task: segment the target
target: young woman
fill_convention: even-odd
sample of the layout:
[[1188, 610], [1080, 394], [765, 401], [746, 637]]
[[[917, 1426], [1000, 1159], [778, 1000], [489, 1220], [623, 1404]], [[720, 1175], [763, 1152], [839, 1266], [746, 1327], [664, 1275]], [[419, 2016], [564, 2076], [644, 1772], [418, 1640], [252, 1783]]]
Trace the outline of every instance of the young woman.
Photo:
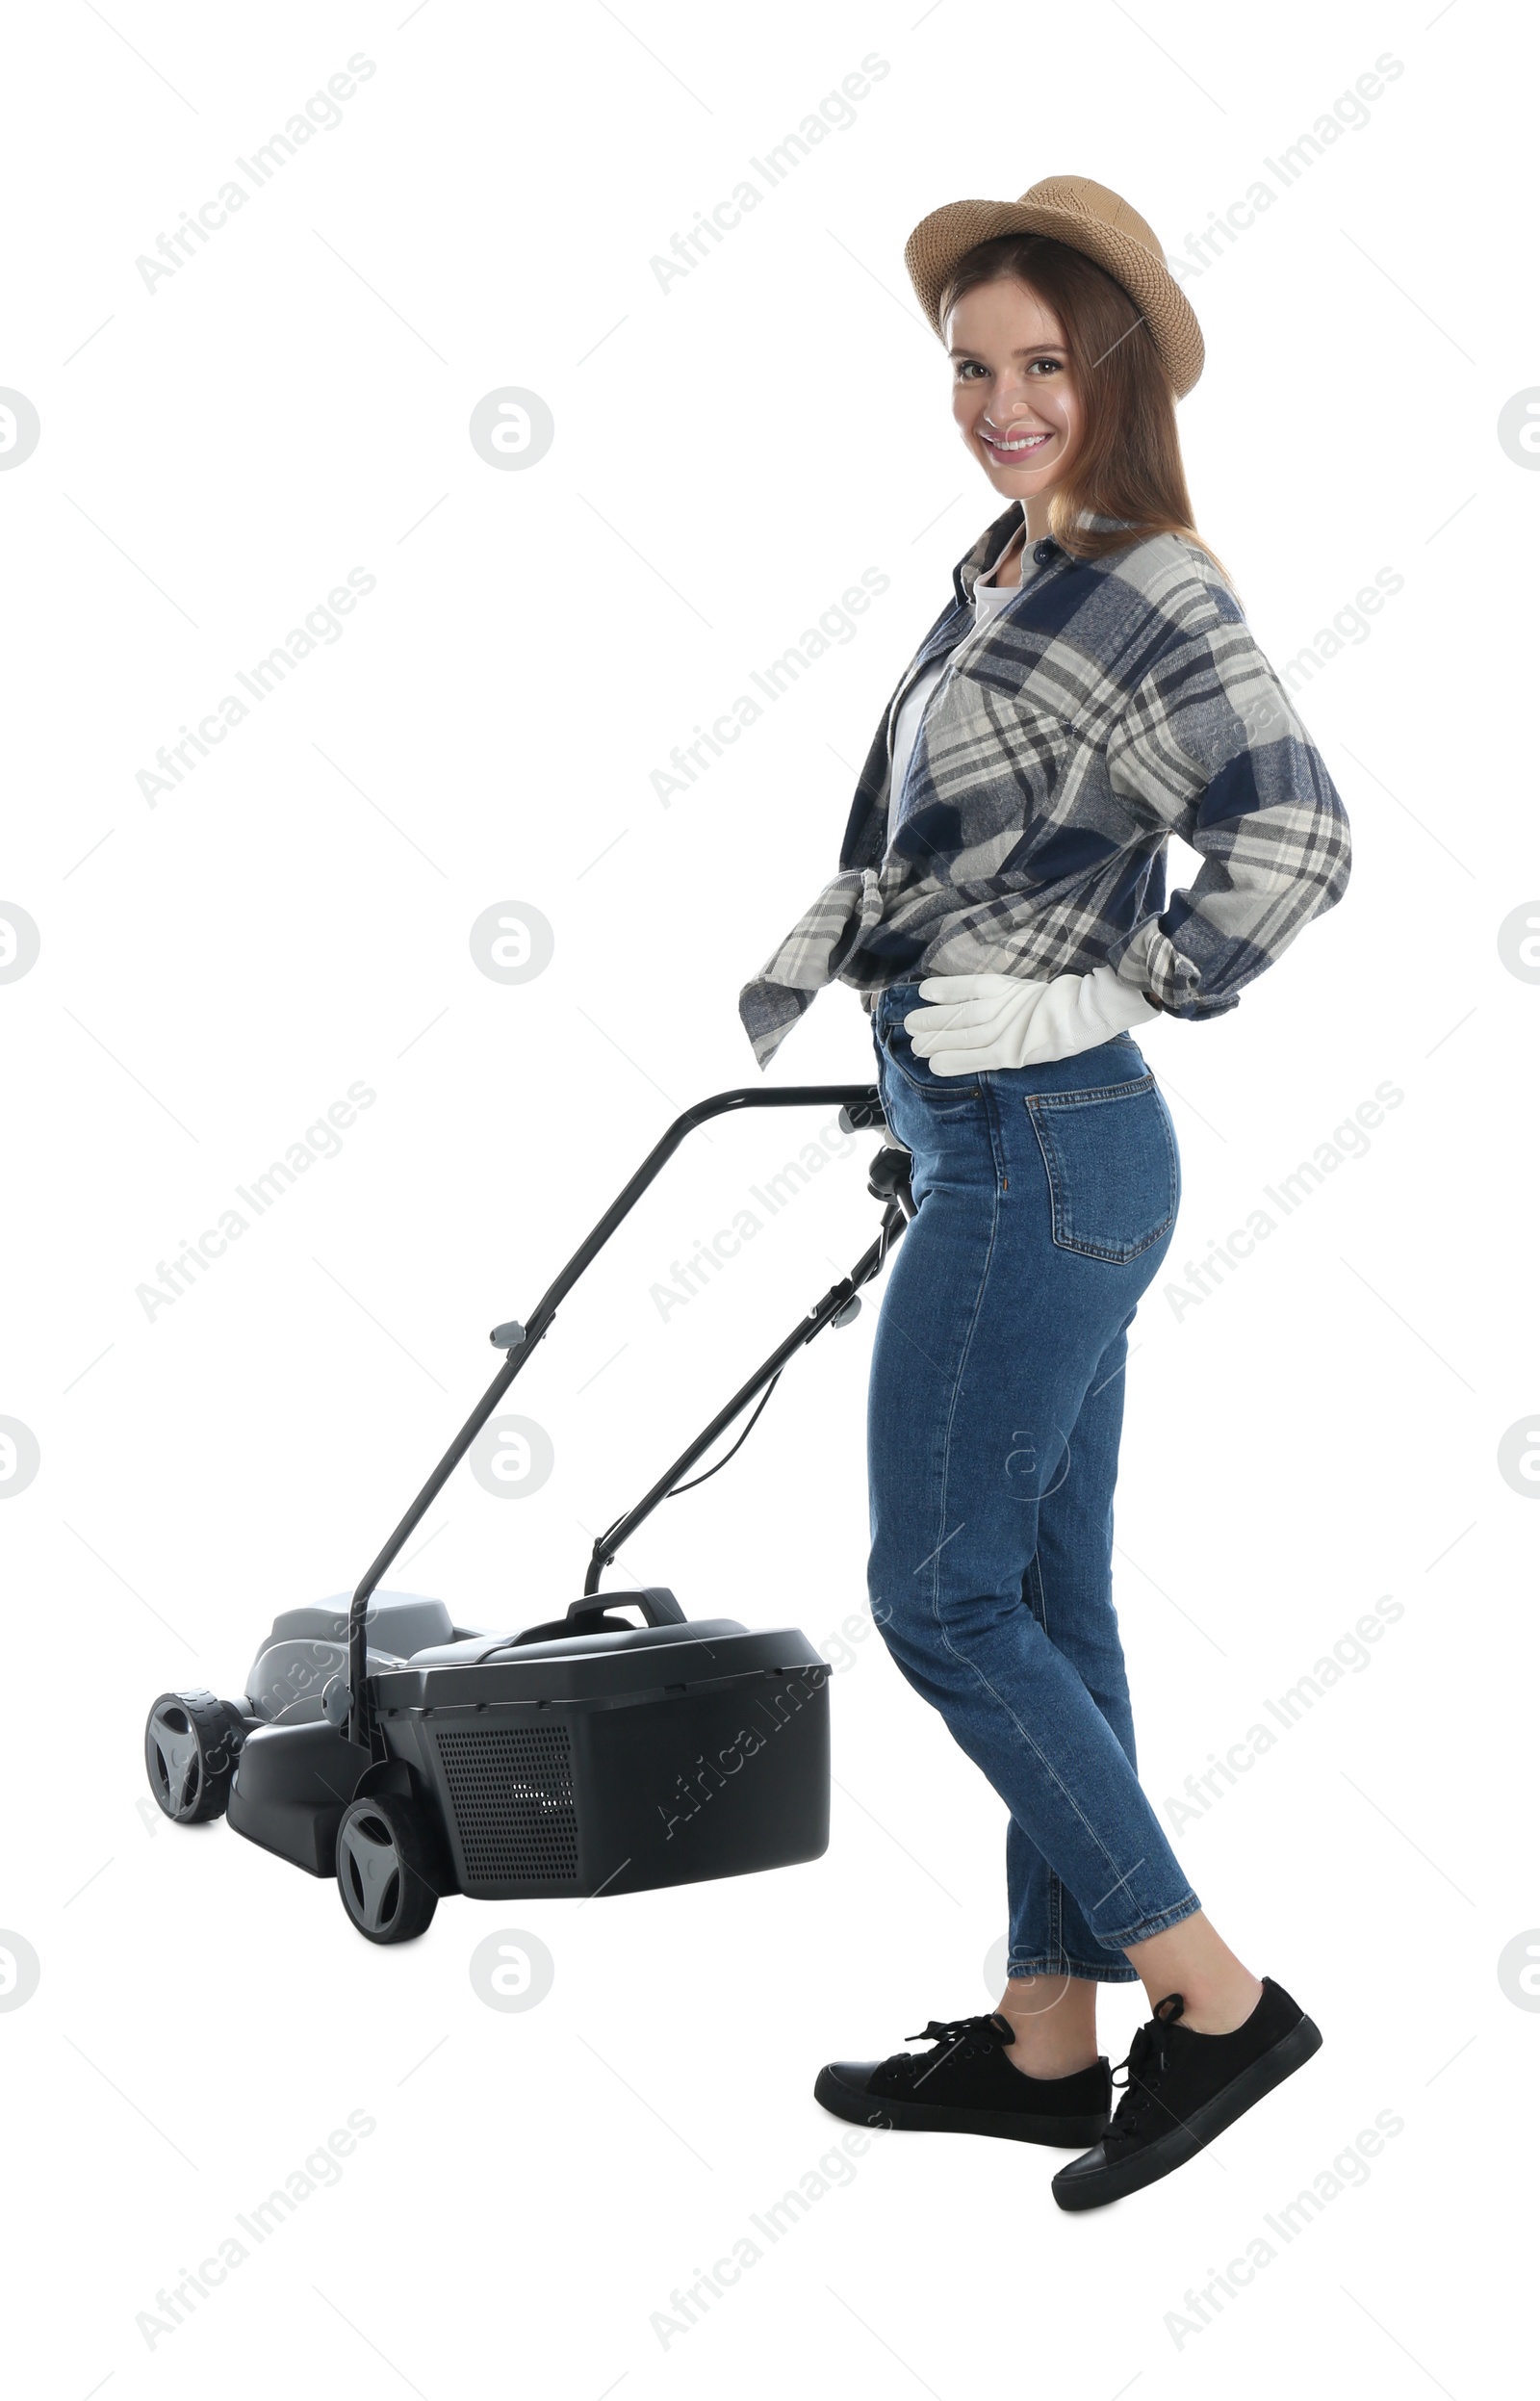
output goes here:
[[[1038, 184], [1016, 204], [961, 201], [925, 218], [905, 247], [911, 282], [954, 366], [953, 408], [964, 443], [1007, 505], [953, 571], [954, 592], [890, 700], [860, 780], [837, 873], [743, 995], [741, 1014], [762, 1066], [823, 984], [851, 984], [871, 1010], [886, 1123], [911, 1155], [916, 1216], [896, 1256], [874, 1348], [869, 1414], [872, 1607], [892, 1657], [1006, 1802], [1010, 1941], [1006, 1992], [992, 2014], [926, 2026], [927, 2051], [825, 2067], [815, 2095], [841, 2117], [1089, 2148], [1052, 2180], [1062, 2207], [1098, 2207], [1170, 2172], [1302, 2063], [1322, 2037], [1283, 1988], [1242, 1964], [1203, 1912], [1138, 1780], [1128, 1689], [1111, 1592], [1112, 1518], [1129, 1325], [1171, 1241], [1181, 1181], [1172, 1120], [1130, 1030], [1160, 1013], [1193, 1022], [1221, 1014], [1347, 887], [1349, 839], [1340, 797], [1213, 555], [1194, 531], [1173, 411], [1203, 365], [1201, 333], [1147, 223], [1100, 185], [1068, 176]], [[1154, 2013], [1135, 2037], [1117, 2114], [1094, 2020], [1098, 1984], [1138, 1978]], [[1202, 857], [1191, 888], [1165, 898], [1165, 847], [1173, 832]]]

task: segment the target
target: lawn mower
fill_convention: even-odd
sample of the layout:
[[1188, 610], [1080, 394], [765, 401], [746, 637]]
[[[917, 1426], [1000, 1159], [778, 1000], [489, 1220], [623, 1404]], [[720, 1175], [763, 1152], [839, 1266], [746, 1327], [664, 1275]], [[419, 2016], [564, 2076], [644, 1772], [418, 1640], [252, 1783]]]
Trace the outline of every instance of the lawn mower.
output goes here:
[[[597, 1898], [811, 1861], [827, 1849], [830, 1780], [827, 1663], [797, 1628], [752, 1631], [728, 1616], [690, 1620], [666, 1588], [599, 1593], [602, 1575], [654, 1509], [725, 1466], [750, 1433], [788, 1361], [826, 1328], [847, 1325], [912, 1214], [908, 1151], [889, 1146], [875, 1087], [813, 1086], [719, 1094], [677, 1118], [524, 1322], [495, 1326], [489, 1339], [505, 1355], [492, 1382], [354, 1591], [276, 1614], [238, 1701], [204, 1691], [163, 1693], [144, 1731], [148, 1779], [163, 1813], [184, 1825], [226, 1816], [236, 1833], [320, 1877], [334, 1877], [351, 1924], [374, 1944], [403, 1943], [424, 1932], [443, 1896]], [[883, 1133], [867, 1187], [884, 1207], [878, 1237], [638, 1501], [595, 1539], [581, 1595], [560, 1615], [511, 1632], [460, 1624], [443, 1600], [380, 1588], [382, 1579], [551, 1327], [558, 1306], [688, 1134], [710, 1119], [744, 1109], [838, 1105], [843, 1128]], [[738, 1441], [705, 1474], [680, 1482], [751, 1407]]]

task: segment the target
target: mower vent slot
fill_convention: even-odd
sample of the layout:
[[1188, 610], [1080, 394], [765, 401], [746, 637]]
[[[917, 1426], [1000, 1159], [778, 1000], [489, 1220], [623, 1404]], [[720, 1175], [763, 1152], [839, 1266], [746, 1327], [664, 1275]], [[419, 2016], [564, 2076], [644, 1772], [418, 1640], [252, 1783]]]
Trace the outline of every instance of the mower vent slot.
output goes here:
[[489, 1881], [536, 1880], [576, 1881], [578, 1871], [578, 1822], [573, 1792], [569, 1730], [563, 1725], [437, 1730], [436, 1740], [469, 1878]]

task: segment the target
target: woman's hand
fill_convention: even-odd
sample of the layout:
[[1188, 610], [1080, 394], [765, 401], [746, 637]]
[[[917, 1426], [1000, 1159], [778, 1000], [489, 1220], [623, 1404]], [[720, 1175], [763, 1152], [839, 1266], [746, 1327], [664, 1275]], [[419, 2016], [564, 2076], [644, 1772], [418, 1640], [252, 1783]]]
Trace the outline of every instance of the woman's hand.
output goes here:
[[911, 1013], [903, 1020], [914, 1049], [939, 1076], [955, 1076], [1046, 1063], [1077, 1054], [1158, 1015], [1158, 1009], [1104, 964], [1086, 974], [1066, 973], [1045, 981], [995, 973], [928, 977], [919, 987], [920, 998], [929, 1005]]

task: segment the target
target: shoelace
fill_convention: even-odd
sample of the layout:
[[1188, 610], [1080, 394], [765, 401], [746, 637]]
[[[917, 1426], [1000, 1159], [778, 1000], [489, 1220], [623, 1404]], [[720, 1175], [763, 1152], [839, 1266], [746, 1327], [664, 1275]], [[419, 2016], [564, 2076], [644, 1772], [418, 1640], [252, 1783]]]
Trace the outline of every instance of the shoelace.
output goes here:
[[1183, 2015], [1184, 2003], [1181, 1994], [1168, 1995], [1157, 2006], [1152, 2019], [1138, 2028], [1126, 2059], [1111, 2078], [1116, 2089], [1121, 2074], [1121, 2096], [1108, 2131], [1124, 2136], [1137, 2133], [1142, 2116], [1159, 2098], [1159, 2089], [1169, 2065], [1168, 2028]]
[[994, 2012], [950, 2021], [930, 2021], [920, 2032], [905, 2036], [907, 2040], [926, 2040], [937, 2048], [928, 2054], [900, 2053], [884, 2064], [889, 2073], [903, 2076], [927, 2075], [955, 2055], [970, 2056], [998, 2048], [1014, 2039], [1014, 2033]]

